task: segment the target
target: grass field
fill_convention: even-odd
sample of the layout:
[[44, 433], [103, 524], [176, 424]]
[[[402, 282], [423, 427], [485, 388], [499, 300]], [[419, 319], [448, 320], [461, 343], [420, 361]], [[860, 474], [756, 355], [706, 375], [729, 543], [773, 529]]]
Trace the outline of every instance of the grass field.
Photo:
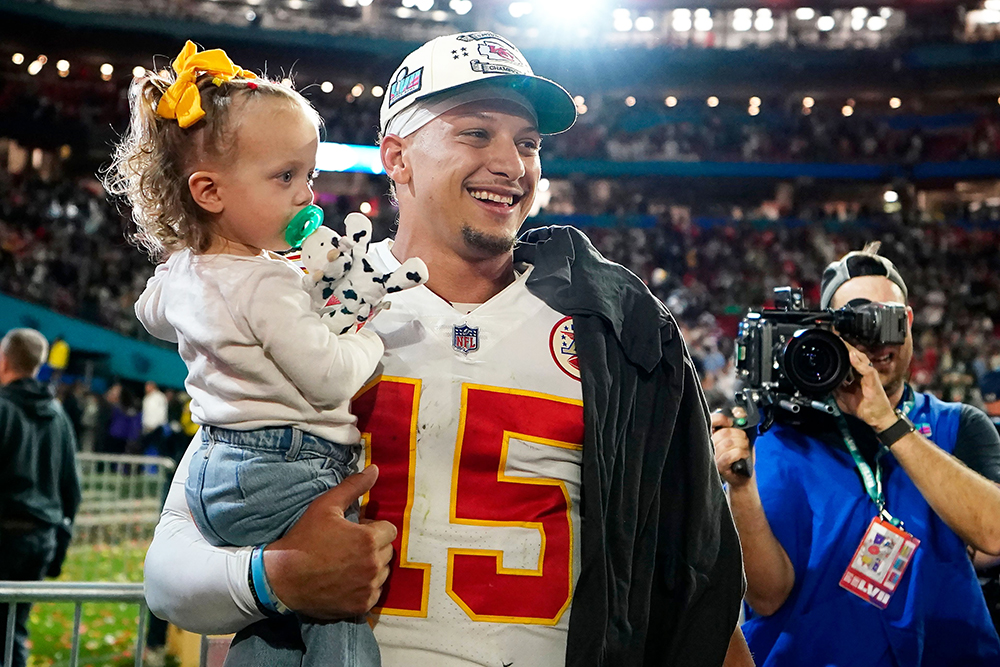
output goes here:
[[[106, 603], [85, 603], [82, 609], [79, 667], [121, 667], [134, 664], [138, 613], [138, 605], [110, 602]], [[143, 571], [142, 566], [148, 542], [130, 542], [114, 546], [95, 545], [71, 546], [59, 581], [95, 581], [137, 583], [142, 581]], [[74, 603], [42, 603], [32, 606], [29, 622], [30, 667], [58, 667], [69, 665], [74, 611]]]

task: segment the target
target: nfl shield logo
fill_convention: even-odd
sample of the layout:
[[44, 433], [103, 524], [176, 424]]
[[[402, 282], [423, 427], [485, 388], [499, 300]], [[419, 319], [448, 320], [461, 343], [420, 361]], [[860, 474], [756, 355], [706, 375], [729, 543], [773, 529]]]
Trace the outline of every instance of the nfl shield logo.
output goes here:
[[479, 328], [465, 325], [455, 325], [453, 329], [453, 348], [457, 351], [467, 355], [469, 353], [477, 350], [479, 345]]

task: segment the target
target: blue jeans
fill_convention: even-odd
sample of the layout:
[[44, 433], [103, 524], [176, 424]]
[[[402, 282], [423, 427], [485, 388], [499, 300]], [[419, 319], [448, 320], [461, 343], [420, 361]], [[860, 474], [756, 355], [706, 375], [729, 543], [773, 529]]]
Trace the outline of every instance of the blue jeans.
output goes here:
[[[204, 426], [202, 445], [192, 459], [185, 490], [193, 518], [206, 539], [214, 545], [254, 546], [271, 542], [282, 536], [302, 515], [311, 502], [355, 471], [361, 447], [333, 443], [290, 427], [239, 431]], [[363, 619], [350, 619], [334, 623], [315, 624], [302, 620], [279, 618], [262, 621], [249, 627], [235, 639], [225, 664], [243, 667], [378, 667], [380, 655], [371, 629]], [[347, 512], [347, 519], [357, 522], [358, 508], [357, 503]]]

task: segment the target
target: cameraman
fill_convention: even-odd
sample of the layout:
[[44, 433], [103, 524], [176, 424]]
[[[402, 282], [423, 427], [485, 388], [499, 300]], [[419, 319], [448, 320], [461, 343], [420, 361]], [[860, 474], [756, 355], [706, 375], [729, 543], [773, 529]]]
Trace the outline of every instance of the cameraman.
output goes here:
[[[1000, 641], [993, 627], [968, 554], [1000, 554], [1000, 437], [980, 410], [913, 391], [905, 382], [913, 353], [910, 308], [904, 344], [848, 348], [854, 375], [833, 394], [842, 417], [813, 410], [779, 414], [774, 426], [755, 439], [753, 475], [749, 478], [732, 473], [731, 464], [752, 455], [747, 436], [720, 413], [712, 416], [717, 467], [730, 486], [732, 509], [744, 550], [748, 607], [744, 633], [758, 665], [917, 666], [1000, 665]], [[836, 308], [869, 302], [906, 304], [907, 288], [892, 262], [877, 255], [877, 243], [829, 265], [822, 277], [822, 308]], [[884, 578], [892, 594], [865, 589], [861, 574]]]

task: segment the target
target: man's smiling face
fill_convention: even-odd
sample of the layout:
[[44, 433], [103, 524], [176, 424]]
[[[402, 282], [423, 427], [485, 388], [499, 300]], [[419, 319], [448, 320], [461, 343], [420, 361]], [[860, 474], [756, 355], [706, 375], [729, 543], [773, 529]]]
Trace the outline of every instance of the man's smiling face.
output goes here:
[[411, 203], [423, 231], [432, 235], [461, 254], [483, 257], [510, 252], [520, 227], [531, 209], [541, 173], [539, 156], [540, 136], [530, 112], [518, 104], [504, 100], [483, 100], [459, 106], [439, 116], [405, 140], [412, 178], [398, 193], [401, 207]]

